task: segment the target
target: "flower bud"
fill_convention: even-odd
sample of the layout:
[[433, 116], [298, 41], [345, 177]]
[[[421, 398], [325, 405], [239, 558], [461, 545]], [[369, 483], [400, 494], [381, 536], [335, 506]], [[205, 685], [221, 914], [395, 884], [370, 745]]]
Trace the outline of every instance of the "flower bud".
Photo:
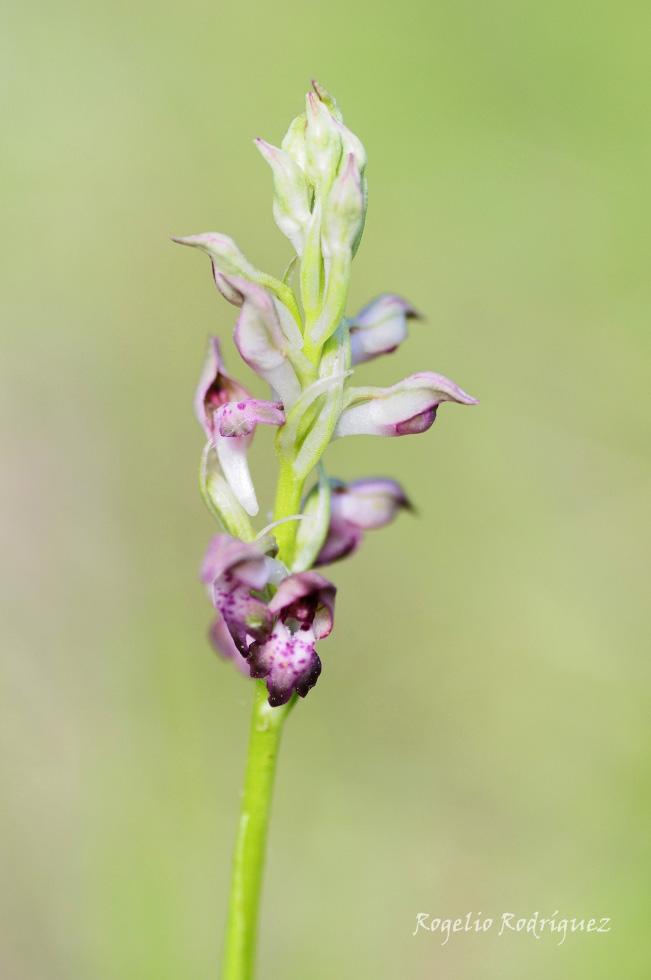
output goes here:
[[342, 121], [342, 115], [340, 110], [334, 97], [329, 93], [327, 89], [316, 80], [312, 78], [311, 82], [312, 88], [317, 97], [328, 109], [333, 117], [340, 122]]
[[305, 139], [307, 120], [304, 112], [292, 121], [281, 144], [282, 150], [286, 152], [304, 172], [306, 169], [306, 156]]
[[408, 302], [399, 296], [386, 293], [374, 299], [355, 315], [349, 322], [352, 365], [368, 361], [382, 354], [393, 353], [407, 336], [407, 320], [420, 316]]
[[258, 138], [255, 143], [262, 155], [271, 166], [274, 180], [274, 192], [273, 214], [277, 225], [291, 242], [299, 256], [303, 251], [306, 227], [310, 219], [310, 198], [308, 185], [303, 171], [288, 153]]
[[359, 236], [364, 221], [366, 204], [362, 187], [360, 170], [353, 154], [349, 153], [345, 159], [345, 162], [331, 189], [324, 207], [322, 235], [323, 252], [326, 257], [343, 248], [352, 249]]
[[307, 324], [311, 322], [317, 317], [320, 308], [323, 289], [324, 268], [321, 247], [321, 220], [322, 208], [321, 201], [317, 200], [308, 225], [306, 231], [305, 243], [300, 266], [300, 284], [301, 296]]
[[422, 372], [413, 375], [390, 387], [384, 388], [352, 388], [348, 391], [346, 404], [335, 430], [335, 436], [359, 435], [358, 434], [395, 436], [421, 433], [430, 428], [434, 421], [439, 404], [446, 400], [469, 405], [477, 404], [477, 400], [465, 392], [453, 382], [444, 376], [429, 372]]
[[324, 103], [313, 93], [308, 93], [306, 100], [306, 111], [307, 123], [305, 135], [305, 145], [306, 159], [305, 168], [308, 179], [315, 187], [318, 194], [323, 194], [331, 185], [337, 172], [342, 152], [342, 142], [336, 121]]
[[318, 349], [330, 337], [340, 324], [344, 313], [350, 278], [350, 269], [353, 256], [353, 244], [359, 240], [363, 226], [365, 204], [360, 175], [352, 153], [337, 177], [325, 202], [321, 230], [321, 248], [324, 260], [325, 286], [319, 314], [313, 319], [307, 317], [306, 336], [308, 345]]

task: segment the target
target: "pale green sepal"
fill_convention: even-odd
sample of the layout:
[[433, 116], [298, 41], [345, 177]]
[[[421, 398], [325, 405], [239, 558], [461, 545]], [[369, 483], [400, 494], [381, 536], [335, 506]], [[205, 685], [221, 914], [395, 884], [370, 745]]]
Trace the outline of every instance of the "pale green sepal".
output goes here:
[[305, 244], [300, 267], [300, 291], [307, 324], [312, 322], [317, 316], [321, 306], [324, 278], [324, 271], [321, 247], [321, 217], [322, 209], [321, 202], [317, 200], [307, 229]]
[[307, 94], [306, 105], [307, 126], [305, 131], [306, 171], [307, 178], [315, 188], [317, 195], [325, 194], [336, 176], [342, 153], [342, 142], [337, 122], [326, 106], [313, 92]]
[[233, 536], [245, 541], [253, 541], [255, 537], [255, 532], [247, 514], [237, 499], [221, 471], [214, 449], [210, 443], [206, 443], [201, 458], [199, 477], [199, 483], [202, 496], [207, 507], [223, 529]]
[[300, 447], [293, 464], [294, 472], [299, 479], [304, 479], [318, 463], [329, 444], [343, 408], [345, 381], [349, 374], [350, 346], [347, 326], [344, 322], [325, 345], [320, 367], [320, 378], [316, 385], [322, 383], [328, 385], [313, 408], [315, 416], [307, 433], [300, 441]]
[[306, 158], [305, 137], [307, 120], [305, 113], [302, 113], [291, 122], [281, 144], [281, 149], [288, 153], [301, 169], [305, 172], [306, 166]]
[[342, 122], [343, 118], [342, 114], [334, 97], [325, 87], [316, 80], [312, 78], [311, 84], [315, 93], [321, 102], [324, 103], [336, 120]]
[[293, 572], [305, 571], [313, 567], [315, 561], [326, 539], [329, 527], [331, 487], [322, 466], [320, 468], [319, 481], [312, 489], [308, 495], [303, 507], [303, 519], [299, 524], [296, 537], [295, 550], [295, 555], [292, 567]]
[[325, 293], [321, 310], [315, 322], [306, 325], [306, 346], [311, 349], [318, 349], [327, 341], [338, 327], [344, 315], [349, 285], [352, 260], [352, 252], [350, 248], [344, 246], [331, 253], [328, 263]]

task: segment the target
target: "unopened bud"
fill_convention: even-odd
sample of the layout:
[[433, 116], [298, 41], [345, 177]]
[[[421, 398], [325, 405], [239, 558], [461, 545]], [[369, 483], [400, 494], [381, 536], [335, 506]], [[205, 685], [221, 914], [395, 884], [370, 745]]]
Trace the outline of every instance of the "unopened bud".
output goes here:
[[341, 159], [342, 143], [337, 122], [323, 102], [313, 93], [307, 93], [307, 124], [305, 136], [306, 164], [307, 177], [315, 187], [318, 193], [323, 194], [333, 182]]
[[305, 139], [307, 120], [304, 112], [292, 121], [281, 144], [282, 150], [286, 152], [304, 172], [306, 168], [306, 156]]
[[310, 219], [309, 190], [304, 172], [288, 153], [258, 138], [255, 142], [257, 147], [272, 169], [274, 181], [274, 193], [273, 214], [278, 227], [292, 243], [298, 255], [302, 255], [306, 229]]
[[316, 80], [312, 79], [311, 84], [314, 92], [320, 101], [325, 104], [325, 105], [336, 120], [340, 122], [342, 121], [342, 114], [335, 99], [327, 89]]
[[329, 193], [324, 209], [322, 235], [323, 254], [327, 257], [342, 248], [353, 249], [354, 244], [359, 241], [365, 216], [366, 202], [359, 168], [354, 154], [349, 153], [346, 160]]

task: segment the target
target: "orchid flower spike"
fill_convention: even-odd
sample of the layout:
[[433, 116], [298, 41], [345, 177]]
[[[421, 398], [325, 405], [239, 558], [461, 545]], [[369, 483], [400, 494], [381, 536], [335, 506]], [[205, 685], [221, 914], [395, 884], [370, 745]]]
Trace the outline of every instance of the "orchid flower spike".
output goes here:
[[[391, 353], [407, 339], [409, 321], [420, 316], [408, 301], [393, 293], [381, 293], [355, 314], [346, 311], [352, 266], [362, 239], [368, 202], [367, 159], [362, 141], [347, 127], [335, 98], [315, 80], [300, 111], [278, 144], [257, 137], [255, 145], [270, 168], [273, 182], [272, 216], [296, 254], [281, 278], [258, 268], [229, 236], [212, 231], [173, 239], [208, 254], [218, 292], [235, 308], [233, 335], [235, 349], [269, 393], [255, 398], [225, 368], [218, 339], [212, 338], [195, 398], [195, 413], [207, 439], [199, 468], [202, 494], [221, 531], [212, 539], [201, 571], [216, 614], [210, 631], [211, 643], [245, 675], [264, 681], [270, 706], [276, 707], [307, 694], [318, 680], [322, 664], [315, 647], [333, 628], [335, 586], [313, 569], [355, 554], [367, 531], [384, 527], [411, 506], [402, 485], [385, 476], [346, 481], [329, 479], [325, 467], [325, 455], [332, 440], [350, 435], [399, 436], [423, 433], [432, 426], [441, 402], [475, 406], [477, 400], [445, 376], [423, 369], [388, 387], [360, 386], [354, 369], [383, 354]], [[279, 471], [272, 522], [260, 534], [252, 521], [260, 509], [248, 461], [253, 435], [260, 424], [273, 427]], [[305, 495], [305, 484], [314, 470], [318, 475], [313, 489]]]

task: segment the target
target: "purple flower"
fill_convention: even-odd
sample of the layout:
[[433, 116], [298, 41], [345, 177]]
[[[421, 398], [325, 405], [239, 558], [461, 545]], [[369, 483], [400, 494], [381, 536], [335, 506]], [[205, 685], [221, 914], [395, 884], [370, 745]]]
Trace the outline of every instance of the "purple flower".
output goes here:
[[420, 318], [416, 310], [403, 298], [395, 294], [386, 293], [379, 296], [370, 302], [349, 321], [349, 326], [351, 349], [351, 361], [353, 365], [365, 362], [383, 354], [392, 353], [407, 337], [408, 330], [407, 326], [408, 320]]
[[321, 662], [316, 652], [315, 642], [329, 635], [333, 625], [335, 586], [317, 573], [311, 571], [290, 575], [282, 583], [267, 606], [276, 618], [271, 632], [266, 640], [252, 642], [248, 658], [252, 677], [265, 678], [271, 706], [278, 706], [287, 702], [295, 692], [303, 698], [316, 683], [321, 672]]
[[251, 398], [247, 391], [226, 372], [221, 357], [219, 342], [214, 336], [210, 341], [208, 355], [196, 392], [194, 405], [196, 415], [208, 439], [214, 446], [225, 477], [236, 497], [248, 514], [255, 515], [259, 509], [248, 466], [247, 453], [257, 424], [284, 425], [285, 417], [282, 404]]
[[[321, 671], [321, 663], [315, 648], [316, 641], [325, 637], [332, 631], [335, 587], [317, 572], [307, 572], [288, 575], [282, 565], [265, 554], [263, 542], [244, 542], [222, 533], [212, 539], [203, 562], [201, 578], [208, 587], [217, 615], [210, 631], [211, 640], [220, 653], [231, 660], [242, 670], [245, 662], [251, 677], [266, 679], [270, 705], [275, 706], [286, 703], [295, 691], [303, 698], [315, 684]], [[280, 582], [271, 600], [266, 595], [267, 587]]]
[[395, 480], [377, 477], [357, 480], [347, 484], [332, 481], [330, 504], [330, 521], [326, 538], [316, 560], [315, 565], [329, 564], [352, 554], [360, 546], [365, 531], [382, 527], [390, 523], [401, 509], [411, 509], [411, 505], [400, 484]]
[[[258, 544], [241, 541], [225, 533], [212, 538], [202, 564], [201, 579], [211, 590], [211, 598], [227, 630], [231, 640], [242, 655], [246, 655], [251, 638], [261, 639], [267, 636], [272, 626], [272, 618], [265, 601], [253, 593], [262, 593], [271, 578], [271, 560], [264, 553]], [[230, 646], [227, 641], [223, 654], [230, 655]]]
[[388, 388], [349, 388], [347, 401], [335, 431], [335, 436], [371, 435], [397, 436], [420, 433], [429, 429], [435, 420], [438, 406], [445, 401], [452, 401], [460, 404], [473, 405], [478, 403], [476, 399], [465, 392], [447, 377], [431, 372], [419, 372]]

